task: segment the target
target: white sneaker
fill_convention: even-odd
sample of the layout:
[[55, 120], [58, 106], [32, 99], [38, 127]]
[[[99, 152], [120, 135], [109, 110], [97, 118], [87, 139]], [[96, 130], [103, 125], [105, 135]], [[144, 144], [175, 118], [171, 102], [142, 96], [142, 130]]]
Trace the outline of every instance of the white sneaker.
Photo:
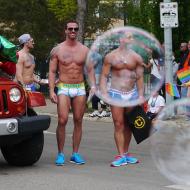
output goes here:
[[105, 111], [101, 111], [103, 112], [97, 117], [109, 117], [110, 114]]
[[110, 111], [107, 112], [107, 117], [111, 117], [112, 115]]
[[89, 113], [89, 117], [95, 117], [100, 115], [99, 111], [97, 110], [96, 110], [90, 114]]

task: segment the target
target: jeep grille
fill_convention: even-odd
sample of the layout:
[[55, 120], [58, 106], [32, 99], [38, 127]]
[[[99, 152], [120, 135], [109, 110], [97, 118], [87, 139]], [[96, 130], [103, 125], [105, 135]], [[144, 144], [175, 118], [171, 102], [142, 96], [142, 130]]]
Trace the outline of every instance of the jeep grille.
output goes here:
[[2, 92], [2, 98], [3, 100], [2, 104], [2, 108], [3, 110], [1, 111], [6, 112], [8, 111], [8, 106], [7, 95], [6, 90], [2, 90], [1, 94]]

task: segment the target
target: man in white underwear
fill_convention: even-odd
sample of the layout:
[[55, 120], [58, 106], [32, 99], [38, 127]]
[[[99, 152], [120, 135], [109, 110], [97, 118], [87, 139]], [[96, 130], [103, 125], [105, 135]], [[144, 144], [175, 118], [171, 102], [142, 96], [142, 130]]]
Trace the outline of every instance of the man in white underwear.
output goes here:
[[[64, 149], [65, 137], [65, 130], [68, 118], [70, 107], [72, 107], [73, 115], [74, 126], [73, 137], [73, 148], [71, 157], [70, 161], [76, 164], [84, 164], [85, 162], [84, 158], [80, 155], [78, 151], [82, 136], [82, 122], [85, 109], [86, 105], [86, 95], [84, 83], [84, 73], [83, 73], [85, 62], [88, 52], [88, 48], [77, 41], [77, 34], [79, 27], [78, 23], [75, 21], [69, 21], [66, 25], [65, 32], [66, 36], [66, 40], [55, 47], [51, 52], [51, 58], [49, 68], [49, 83], [50, 97], [52, 102], [57, 103], [58, 119], [58, 124], [56, 133], [57, 137], [58, 153], [55, 162], [57, 166], [64, 165], [65, 161]], [[55, 84], [56, 81], [55, 78], [57, 70], [59, 74], [59, 78], [57, 83]]]
[[[116, 49], [107, 54], [105, 57], [100, 80], [100, 91], [103, 97], [109, 100], [110, 99], [119, 103], [120, 106], [123, 102], [123, 106], [127, 102], [136, 104], [137, 102], [142, 103], [144, 100], [144, 90], [143, 71], [144, 73], [143, 66], [143, 61], [142, 57], [131, 49], [129, 49], [127, 45], [132, 42], [133, 38], [132, 33], [126, 32], [128, 33], [124, 33], [120, 39], [120, 46]], [[128, 152], [129, 146], [131, 139], [132, 134], [130, 128], [126, 124], [124, 114], [126, 112], [130, 112], [132, 109], [132, 107], [124, 107], [116, 106], [111, 105], [112, 116], [115, 128], [114, 131], [114, 136], [118, 154], [115, 159], [110, 165], [115, 167], [125, 165], [129, 163], [137, 163], [138, 159], [129, 155]], [[107, 79], [109, 74], [111, 70], [111, 85], [110, 89], [107, 89]]]

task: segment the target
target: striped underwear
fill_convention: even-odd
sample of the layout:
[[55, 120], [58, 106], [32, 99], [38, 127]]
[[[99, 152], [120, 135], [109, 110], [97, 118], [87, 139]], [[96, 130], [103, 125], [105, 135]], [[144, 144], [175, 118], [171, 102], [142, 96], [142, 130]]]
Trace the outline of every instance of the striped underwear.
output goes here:
[[78, 96], [82, 96], [86, 95], [85, 87], [84, 82], [77, 84], [67, 84], [60, 82], [56, 85], [57, 89], [57, 94], [58, 96], [62, 94], [68, 96], [72, 98]]
[[114, 89], [111, 88], [109, 91], [109, 96], [114, 99], [117, 100], [126, 101], [130, 101], [137, 100], [138, 98], [138, 93], [136, 88], [135, 88], [132, 90], [128, 92], [124, 92]]

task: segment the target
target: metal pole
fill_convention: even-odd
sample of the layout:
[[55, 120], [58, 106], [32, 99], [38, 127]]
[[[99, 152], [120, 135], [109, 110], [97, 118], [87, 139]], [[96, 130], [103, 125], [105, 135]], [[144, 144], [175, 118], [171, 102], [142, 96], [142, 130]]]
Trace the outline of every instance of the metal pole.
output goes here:
[[[166, 28], [164, 28], [164, 39], [165, 55], [165, 82], [168, 83], [172, 83], [173, 85], [173, 71], [172, 58], [173, 54], [172, 47], [172, 28], [170, 27]], [[173, 101], [173, 97], [172, 97], [166, 93], [166, 104], [168, 105], [172, 103]], [[170, 0], [164, 0], [164, 3], [169, 3], [172, 1]]]

